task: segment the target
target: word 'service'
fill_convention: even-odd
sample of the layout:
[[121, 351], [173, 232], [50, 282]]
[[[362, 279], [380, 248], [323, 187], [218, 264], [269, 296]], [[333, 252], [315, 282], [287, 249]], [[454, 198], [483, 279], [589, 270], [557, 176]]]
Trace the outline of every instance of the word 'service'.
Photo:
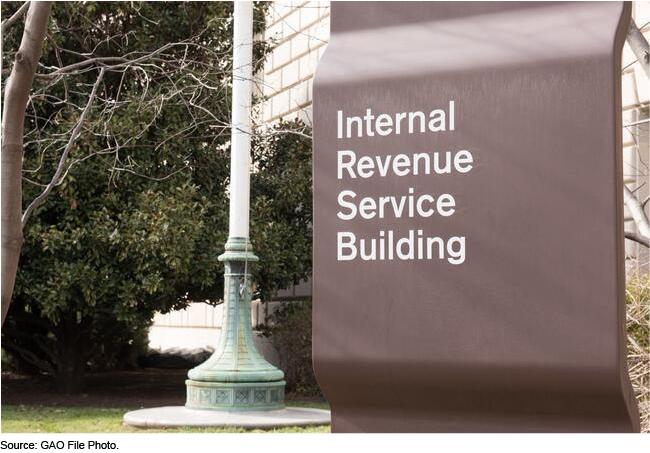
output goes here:
[[381, 196], [376, 199], [372, 197], [364, 197], [359, 201], [358, 208], [355, 203], [356, 193], [351, 190], [345, 190], [339, 193], [338, 203], [345, 210], [338, 212], [337, 216], [343, 220], [352, 220], [359, 214], [363, 219], [385, 218], [388, 213], [397, 218], [404, 216], [411, 218], [416, 216], [423, 217], [430, 217], [436, 213], [444, 217], [451, 216], [455, 211], [455, 198], [449, 194], [443, 194], [435, 198], [430, 194], [415, 195], [415, 188], [408, 188], [408, 195], [396, 196]]
[[[408, 229], [406, 236], [399, 235], [393, 230], [380, 230], [376, 236], [371, 238], [359, 238], [354, 231], [337, 231], [337, 261], [352, 261], [358, 259], [365, 261], [386, 260], [443, 260], [452, 265], [459, 265], [465, 262], [466, 236], [452, 236], [448, 238], [425, 234], [424, 230], [407, 225]], [[474, 168], [474, 157], [469, 150], [463, 149], [456, 151], [387, 154], [381, 155], [358, 155], [354, 150], [342, 149], [337, 151], [337, 179], [342, 180], [376, 178], [410, 178], [430, 175], [467, 174]], [[337, 199], [339, 210], [336, 217], [344, 221], [392, 218], [398, 219], [431, 218], [435, 215], [441, 221], [456, 214], [456, 200], [451, 193], [418, 193], [414, 183], [410, 183], [407, 191], [396, 195], [388, 194], [375, 197], [358, 195], [355, 191], [348, 189], [340, 190]], [[377, 135], [384, 136], [391, 134], [455, 131], [455, 101], [449, 101], [448, 109], [432, 109], [428, 117], [420, 111], [399, 113], [393, 117], [387, 114], [374, 115], [369, 107], [364, 116], [353, 116], [344, 118], [342, 110], [337, 111], [337, 139]]]

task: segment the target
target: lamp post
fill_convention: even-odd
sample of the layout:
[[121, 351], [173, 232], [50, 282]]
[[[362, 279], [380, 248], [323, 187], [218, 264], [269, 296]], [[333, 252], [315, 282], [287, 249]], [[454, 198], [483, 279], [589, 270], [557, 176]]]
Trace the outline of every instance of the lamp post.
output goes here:
[[252, 79], [253, 3], [248, 1], [236, 1], [234, 5], [233, 76], [230, 198], [229, 236], [224, 253], [219, 258], [225, 265], [224, 302], [221, 337], [214, 353], [207, 361], [189, 371], [186, 383], [187, 391], [186, 407], [197, 409], [228, 410], [232, 411], [280, 409], [284, 407], [284, 373], [266, 361], [254, 346], [251, 319], [251, 265], [259, 259], [254, 255], [249, 239], [250, 169], [250, 155]]

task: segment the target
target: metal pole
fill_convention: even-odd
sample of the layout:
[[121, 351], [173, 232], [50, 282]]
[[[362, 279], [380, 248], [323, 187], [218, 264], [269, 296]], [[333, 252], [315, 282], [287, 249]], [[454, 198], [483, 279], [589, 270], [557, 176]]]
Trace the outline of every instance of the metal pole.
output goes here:
[[232, 110], [232, 138], [231, 163], [229, 237], [249, 238], [249, 233], [250, 175], [250, 145], [251, 123], [252, 77], [253, 9], [253, 3], [246, 1], [237, 1], [234, 5], [233, 73]]
[[250, 169], [250, 157], [252, 78], [253, 2], [234, 2], [233, 80], [230, 201], [229, 237], [225, 247], [225, 253], [218, 258], [225, 263], [224, 299], [220, 341], [212, 356], [205, 362], [188, 372], [186, 408], [235, 411], [280, 409], [284, 407], [284, 373], [267, 362], [255, 347], [251, 318], [251, 296], [250, 267], [259, 259], [254, 254], [249, 239]]

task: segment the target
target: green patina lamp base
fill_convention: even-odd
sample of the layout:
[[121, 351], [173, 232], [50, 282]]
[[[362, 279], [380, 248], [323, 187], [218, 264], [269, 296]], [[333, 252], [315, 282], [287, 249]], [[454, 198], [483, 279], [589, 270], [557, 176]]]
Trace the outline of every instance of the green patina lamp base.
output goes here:
[[245, 238], [229, 238], [225, 253], [218, 258], [225, 263], [224, 305], [223, 312], [222, 332], [219, 344], [210, 358], [188, 372], [186, 408], [231, 411], [253, 411], [284, 409], [284, 373], [265, 360], [254, 345], [251, 321], [251, 297], [250, 266], [259, 259], [254, 255], [249, 241]]
[[276, 410], [284, 408], [284, 381], [272, 382], [229, 383], [213, 382], [205, 382], [186, 380], [187, 396], [186, 407], [194, 409], [237, 411], [245, 411]]

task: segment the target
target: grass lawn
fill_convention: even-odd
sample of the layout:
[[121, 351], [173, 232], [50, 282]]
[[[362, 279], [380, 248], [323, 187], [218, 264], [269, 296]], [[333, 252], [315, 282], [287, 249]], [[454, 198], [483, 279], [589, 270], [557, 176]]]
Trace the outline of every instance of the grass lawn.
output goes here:
[[[219, 429], [203, 429], [199, 428], [185, 429], [173, 429], [143, 430], [122, 425], [122, 418], [124, 413], [138, 408], [61, 407], [13, 405], [3, 405], [1, 409], [1, 429], [3, 433], [18, 433], [22, 432], [35, 433], [100, 433], [169, 432], [203, 432], [226, 433], [249, 432], [310, 433], [330, 433], [330, 426], [325, 426], [302, 428], [295, 427], [267, 431], [263, 430], [253, 430], [249, 431], [235, 428]], [[328, 409], [327, 403], [297, 402], [291, 401], [290, 406], [311, 407]]]

